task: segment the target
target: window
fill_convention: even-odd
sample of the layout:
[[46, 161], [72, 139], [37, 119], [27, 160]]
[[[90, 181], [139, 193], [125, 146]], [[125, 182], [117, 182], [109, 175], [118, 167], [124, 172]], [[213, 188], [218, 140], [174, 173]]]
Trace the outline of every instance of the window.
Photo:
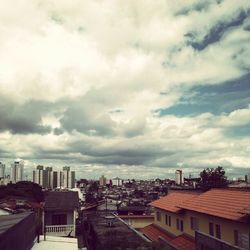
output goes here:
[[165, 224], [168, 225], [168, 215], [165, 215]]
[[176, 219], [176, 227], [178, 231], [180, 227], [179, 223], [179, 219]]
[[238, 230], [234, 230], [234, 245], [238, 246], [239, 244], [239, 235]]
[[168, 219], [169, 225], [171, 228], [171, 217], [170, 215]]
[[52, 215], [52, 225], [66, 225], [67, 223], [67, 215], [65, 214], [54, 214], [56, 215]]
[[199, 230], [199, 223], [198, 218], [194, 217], [190, 217], [190, 226], [192, 230]]
[[216, 224], [215, 228], [216, 230], [216, 238], [221, 239], [221, 230], [220, 225]]
[[212, 236], [214, 236], [214, 228], [213, 223], [209, 223], [209, 234]]
[[157, 221], [161, 221], [161, 214], [162, 213], [158, 212], [156, 213]]
[[183, 220], [180, 220], [180, 229], [182, 233], [184, 229], [183, 223]]

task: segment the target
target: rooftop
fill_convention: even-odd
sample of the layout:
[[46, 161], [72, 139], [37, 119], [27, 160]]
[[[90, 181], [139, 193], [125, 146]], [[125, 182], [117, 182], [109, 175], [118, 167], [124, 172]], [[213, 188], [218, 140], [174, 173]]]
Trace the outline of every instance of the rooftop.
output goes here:
[[189, 200], [187, 200], [183, 203], [179, 205], [182, 208], [198, 212], [220, 217], [227, 219], [234, 220], [244, 220], [245, 215], [249, 215], [250, 201], [250, 190], [242, 190], [220, 189], [213, 189], [200, 195]]
[[[106, 216], [106, 213], [96, 213], [94, 212], [90, 214], [89, 213], [87, 219], [84, 224], [85, 230], [85, 236], [88, 240], [90, 238], [94, 239], [90, 244], [95, 245], [96, 249], [113, 249], [113, 247], [125, 247], [135, 249], [136, 247], [140, 247], [147, 246], [149, 241], [148, 239], [138, 232], [131, 228], [127, 225], [119, 218], [112, 215]], [[108, 224], [112, 221], [111, 225]]]
[[160, 238], [162, 238], [168, 242], [172, 245], [176, 247], [180, 250], [195, 250], [195, 242], [191, 239], [188, 237], [184, 235], [182, 235], [175, 237], [169, 234], [155, 225], [153, 224], [151, 224], [141, 229], [141, 232], [147, 236], [147, 237], [153, 241], [159, 241]]
[[58, 237], [52, 236], [46, 236], [46, 241], [44, 241], [44, 239], [41, 235], [40, 239], [40, 243], [35, 243], [33, 247], [32, 246], [32, 250], [46, 250], [50, 249], [57, 250], [77, 250], [78, 248], [77, 239], [75, 238]]
[[171, 212], [176, 213], [180, 212], [182, 210], [180, 206], [183, 202], [190, 200], [200, 195], [198, 193], [180, 192], [174, 192], [157, 200], [149, 204], [152, 206], [161, 209], [166, 210]]
[[68, 191], [51, 191], [47, 193], [45, 197], [45, 209], [46, 211], [65, 210], [73, 210], [78, 207], [79, 203], [78, 192]]

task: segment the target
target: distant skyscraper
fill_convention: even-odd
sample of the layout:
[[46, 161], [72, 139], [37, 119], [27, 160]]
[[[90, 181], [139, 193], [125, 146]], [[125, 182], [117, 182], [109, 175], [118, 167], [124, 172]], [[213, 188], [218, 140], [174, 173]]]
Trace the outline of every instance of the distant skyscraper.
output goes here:
[[38, 184], [44, 188], [48, 189], [49, 188], [53, 188], [53, 182], [52, 167], [46, 167], [44, 170], [44, 167], [40, 165], [38, 165], [36, 169], [36, 170], [33, 171], [33, 182], [37, 183]]
[[70, 167], [66, 166], [64, 167], [63, 168], [63, 187], [66, 188], [74, 188], [75, 186], [75, 173], [74, 171], [70, 171]]
[[75, 173], [74, 171], [70, 171], [70, 167], [63, 167], [63, 171], [53, 171], [52, 167], [46, 167], [44, 170], [44, 166], [38, 165], [36, 169], [36, 170], [33, 171], [33, 181], [41, 186], [46, 189], [65, 188], [74, 188], [75, 186]]
[[23, 179], [23, 173], [24, 163], [21, 159], [20, 161], [15, 161], [14, 164], [11, 164], [11, 177], [10, 175], [11, 182], [15, 183], [19, 181], [22, 181]]
[[46, 167], [45, 169], [46, 175], [45, 173], [46, 178], [45, 176], [46, 181], [44, 185], [48, 188], [50, 188], [48, 189], [52, 188], [53, 184], [53, 177], [52, 173], [53, 171], [52, 167]]
[[0, 162], [0, 185], [4, 185], [5, 179], [5, 165], [4, 164]]
[[123, 182], [122, 179], [121, 179], [118, 177], [114, 178], [112, 180], [112, 185], [121, 186]]
[[39, 165], [35, 168], [37, 169], [33, 171], [33, 182], [37, 183], [38, 185], [43, 186], [43, 180], [44, 176], [43, 175], [44, 167], [41, 165]]
[[182, 170], [176, 170], [175, 173], [175, 181], [177, 185], [182, 185], [183, 181], [183, 174]]
[[63, 172], [61, 171], [59, 171], [57, 175], [57, 187], [61, 187], [59, 188], [63, 187], [63, 180], [64, 182], [63, 176]]
[[105, 186], [107, 184], [107, 180], [104, 176], [103, 174], [99, 179], [99, 182], [100, 186]]
[[5, 163], [4, 165], [1, 161], [0, 164], [0, 178], [4, 178], [5, 176]]

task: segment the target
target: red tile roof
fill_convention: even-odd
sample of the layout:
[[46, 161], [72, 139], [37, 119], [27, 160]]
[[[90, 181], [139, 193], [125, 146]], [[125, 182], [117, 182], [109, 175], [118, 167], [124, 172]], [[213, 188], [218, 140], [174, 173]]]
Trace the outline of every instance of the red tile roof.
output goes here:
[[195, 193], [181, 192], [173, 192], [164, 197], [150, 203], [151, 206], [165, 210], [175, 213], [177, 213], [181, 211], [180, 205], [184, 202], [193, 198], [198, 197], [196, 196], [200, 194]]
[[172, 243], [170, 244], [174, 244], [173, 245], [178, 247], [178, 249], [185, 250], [195, 250], [196, 248], [195, 249], [195, 244], [194, 240], [193, 240], [188, 237], [184, 235], [179, 235], [181, 236], [178, 236], [170, 242]]
[[140, 230], [140, 231], [153, 241], [158, 241], [160, 237], [161, 237], [174, 246], [181, 250], [195, 250], [195, 244], [194, 240], [193, 240], [188, 237], [184, 235], [176, 236], [178, 237], [170, 236], [169, 234], [153, 224], [152, 224], [150, 225], [149, 225]]
[[190, 200], [187, 200], [179, 206], [182, 208], [198, 212], [220, 217], [232, 220], [240, 220], [249, 212], [250, 202], [250, 190], [241, 190], [219, 189], [212, 189], [212, 190], [205, 192], [194, 198]]
[[147, 236], [150, 240], [154, 241], [158, 241], [159, 239], [159, 237], [161, 237], [168, 241], [170, 241], [174, 238], [173, 237], [169, 235], [164, 231], [153, 224], [151, 224], [141, 229], [140, 231]]

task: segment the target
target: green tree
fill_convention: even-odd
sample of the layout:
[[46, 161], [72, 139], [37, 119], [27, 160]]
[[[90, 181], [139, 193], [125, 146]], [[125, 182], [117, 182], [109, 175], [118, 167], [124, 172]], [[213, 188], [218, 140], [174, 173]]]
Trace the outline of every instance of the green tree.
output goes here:
[[216, 168], [207, 168], [203, 170], [200, 174], [200, 177], [201, 179], [199, 183], [200, 187], [204, 190], [208, 190], [212, 188], [221, 188], [226, 187], [228, 183], [227, 178], [225, 175], [225, 171], [224, 171], [223, 167], [219, 166]]
[[14, 184], [12, 183], [10, 183], [6, 186], [4, 186], [0, 187], [0, 200], [1, 198], [14, 197], [27, 198], [27, 200], [35, 201], [39, 202], [44, 201], [44, 193], [42, 192], [42, 188], [37, 184], [32, 182], [26, 181], [21, 181]]
[[99, 183], [96, 181], [95, 181], [91, 183], [89, 188], [88, 191], [91, 192], [97, 192], [99, 188]]

